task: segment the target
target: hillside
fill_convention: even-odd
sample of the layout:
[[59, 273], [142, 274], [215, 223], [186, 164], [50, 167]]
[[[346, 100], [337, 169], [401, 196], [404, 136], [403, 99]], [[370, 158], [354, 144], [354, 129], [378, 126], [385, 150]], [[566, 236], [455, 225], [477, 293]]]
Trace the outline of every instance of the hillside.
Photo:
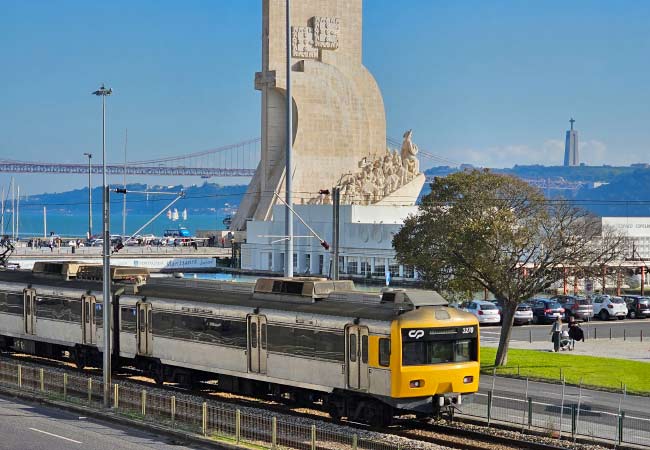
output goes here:
[[650, 169], [637, 169], [632, 172], [621, 174], [611, 179], [608, 185], [604, 185], [594, 189], [582, 189], [575, 195], [575, 202], [601, 216], [624, 216], [637, 217], [650, 216]]

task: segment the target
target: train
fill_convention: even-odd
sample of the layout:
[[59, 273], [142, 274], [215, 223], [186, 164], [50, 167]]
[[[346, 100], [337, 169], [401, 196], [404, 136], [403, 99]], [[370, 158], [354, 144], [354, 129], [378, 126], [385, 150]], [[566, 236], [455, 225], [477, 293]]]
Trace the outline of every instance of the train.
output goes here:
[[[114, 368], [128, 366], [137, 368], [158, 383], [171, 382], [193, 385], [210, 380], [220, 391], [257, 396], [275, 396], [307, 404], [316, 403], [335, 420], [346, 419], [379, 426], [390, 424], [396, 416], [412, 413], [422, 418], [452, 413], [464, 398], [477, 392], [479, 384], [479, 324], [473, 315], [453, 308], [435, 291], [383, 288], [379, 293], [356, 290], [353, 281], [316, 278], [260, 278], [253, 284], [191, 279], [150, 278], [144, 269], [112, 267], [111, 274], [112, 359]], [[101, 266], [52, 262], [35, 264], [33, 271], [0, 271], [0, 349], [56, 358], [68, 358], [80, 367], [102, 365], [103, 335]]]

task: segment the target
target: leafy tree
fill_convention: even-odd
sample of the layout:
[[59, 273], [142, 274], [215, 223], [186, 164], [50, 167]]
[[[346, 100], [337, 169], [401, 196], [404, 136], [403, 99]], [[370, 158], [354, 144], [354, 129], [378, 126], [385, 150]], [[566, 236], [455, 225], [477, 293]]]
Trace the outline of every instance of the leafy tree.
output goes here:
[[495, 365], [505, 365], [515, 310], [519, 303], [548, 288], [561, 277], [565, 267], [580, 268], [582, 274], [601, 271], [603, 265], [618, 259], [625, 239], [610, 230], [603, 230], [599, 219], [565, 201], [546, 200], [539, 190], [516, 178], [484, 171], [475, 170], [455, 173], [443, 178], [436, 178], [431, 185], [431, 193], [423, 198], [417, 214], [409, 217], [393, 240], [399, 262], [415, 266], [428, 285], [441, 290], [465, 291], [485, 288], [505, 304], [502, 309], [502, 330]]

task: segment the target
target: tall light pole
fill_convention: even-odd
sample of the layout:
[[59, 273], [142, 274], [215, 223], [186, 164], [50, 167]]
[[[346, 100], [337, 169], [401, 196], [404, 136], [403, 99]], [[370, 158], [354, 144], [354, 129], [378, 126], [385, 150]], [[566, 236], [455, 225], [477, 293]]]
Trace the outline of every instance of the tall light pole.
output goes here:
[[103, 318], [104, 340], [103, 363], [103, 404], [105, 408], [110, 408], [111, 384], [111, 317], [110, 310], [111, 304], [110, 281], [110, 256], [109, 207], [109, 191], [107, 183], [106, 158], [105, 137], [105, 102], [106, 96], [112, 95], [112, 89], [106, 89], [102, 83], [100, 88], [91, 94], [102, 97], [102, 175], [103, 197], [103, 275], [102, 279], [103, 291]]
[[91, 163], [92, 153], [83, 153], [83, 155], [88, 157], [88, 185], [89, 189], [88, 202], [88, 240], [90, 240], [92, 235], [92, 187], [91, 180], [92, 168]]
[[286, 0], [286, 126], [286, 145], [285, 168], [285, 231], [286, 235], [285, 256], [285, 267], [284, 273], [285, 277], [293, 277], [293, 225], [292, 198], [292, 136], [293, 132], [292, 117], [292, 110], [293, 106], [291, 88], [291, 47], [292, 43], [291, 28], [291, 6], [290, 0]]

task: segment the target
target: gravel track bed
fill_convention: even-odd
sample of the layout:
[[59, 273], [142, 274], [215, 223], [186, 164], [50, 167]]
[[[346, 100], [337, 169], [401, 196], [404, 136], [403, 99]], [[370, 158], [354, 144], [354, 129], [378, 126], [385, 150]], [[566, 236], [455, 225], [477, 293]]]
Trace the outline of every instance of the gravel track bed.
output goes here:
[[[177, 399], [199, 403], [205, 401], [214, 406], [228, 409], [237, 408], [244, 414], [261, 417], [276, 416], [278, 420], [308, 427], [315, 424], [322, 431], [351, 435], [356, 433], [360, 439], [402, 446], [403, 450], [436, 450], [455, 448], [481, 448], [492, 450], [524, 449], [529, 448], [524, 442], [533, 442], [555, 447], [582, 450], [601, 450], [607, 448], [595, 445], [586, 445], [545, 437], [457, 422], [451, 425], [447, 422], [415, 424], [409, 421], [402, 421], [402, 426], [396, 427], [395, 434], [374, 431], [362, 426], [339, 424], [332, 422], [327, 414], [314, 408], [292, 406], [276, 401], [219, 392], [193, 392], [170, 385], [163, 387], [156, 386], [150, 379], [142, 376], [133, 376], [128, 369], [119, 372], [113, 377], [120, 380], [120, 386], [142, 389], [144, 384], [151, 394], [164, 395], [175, 395]], [[26, 357], [15, 355], [10, 357], [4, 354], [0, 358], [27, 366], [40, 367], [47, 366], [48, 370], [63, 372], [76, 376], [91, 377], [95, 380], [102, 381], [100, 369], [86, 369], [82, 372], [75, 369], [71, 363], [26, 355]], [[475, 432], [489, 435], [486, 439], [476, 439], [445, 433], [445, 427], [460, 435], [465, 431]], [[489, 436], [499, 437], [516, 440], [522, 444], [514, 445], [501, 443], [489, 443]], [[263, 408], [249, 405], [253, 404], [264, 404]], [[209, 390], [210, 384], [206, 382], [205, 387]]]

